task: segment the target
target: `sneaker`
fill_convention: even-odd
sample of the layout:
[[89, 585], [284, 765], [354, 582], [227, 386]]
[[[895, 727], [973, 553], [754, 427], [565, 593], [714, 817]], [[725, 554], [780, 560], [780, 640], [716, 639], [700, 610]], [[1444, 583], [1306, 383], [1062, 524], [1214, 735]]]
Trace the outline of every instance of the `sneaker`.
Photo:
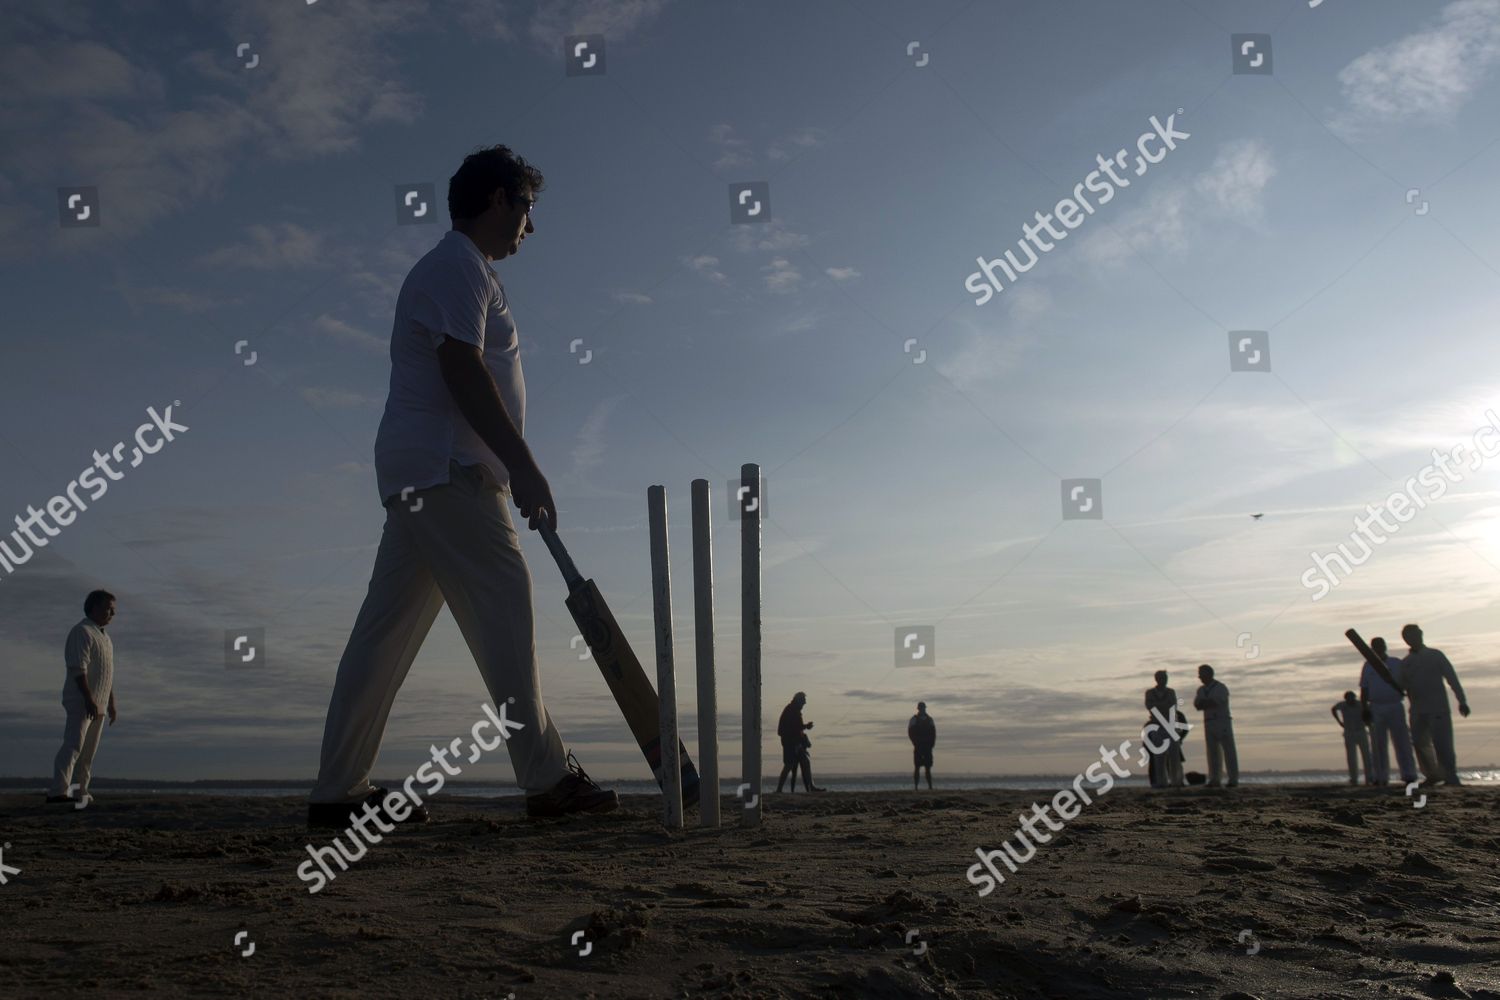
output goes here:
[[612, 811], [619, 806], [618, 795], [612, 790], [604, 790], [588, 776], [571, 752], [567, 756], [567, 763], [570, 773], [548, 792], [526, 796], [527, 815], [531, 817], [558, 817], [574, 813], [599, 813]]
[[425, 823], [430, 820], [430, 814], [422, 803], [407, 800], [411, 810], [404, 820], [399, 820], [386, 809], [383, 803], [390, 790], [376, 787], [365, 799], [350, 803], [308, 803], [308, 828], [348, 829], [354, 819], [364, 814], [363, 806], [367, 804], [373, 806], [379, 818], [391, 824], [414, 824]]
[[1424, 788], [1436, 787], [1440, 783], [1440, 779], [1433, 777], [1429, 777], [1419, 783], [1419, 787]]

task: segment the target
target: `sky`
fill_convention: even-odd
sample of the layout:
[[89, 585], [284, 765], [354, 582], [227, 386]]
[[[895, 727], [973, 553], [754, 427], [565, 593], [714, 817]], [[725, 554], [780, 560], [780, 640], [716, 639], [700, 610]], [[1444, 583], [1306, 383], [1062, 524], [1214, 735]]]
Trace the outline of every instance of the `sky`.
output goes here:
[[[526, 437], [559, 501], [559, 532], [654, 672], [646, 488], [662, 483], [669, 498], [679, 706], [697, 752], [688, 484], [706, 477], [714, 493], [720, 746], [726, 778], [741, 764], [739, 540], [725, 490], [747, 461], [765, 476], [763, 709], [769, 770], [780, 707], [805, 690], [817, 774], [905, 772], [905, 723], [922, 699], [937, 722], [936, 774], [1074, 774], [1140, 730], [1151, 673], [1164, 668], [1186, 701], [1205, 661], [1228, 686], [1244, 770], [1342, 768], [1342, 744], [1328, 709], [1359, 677], [1346, 627], [1392, 640], [1412, 621], [1453, 660], [1475, 712], [1455, 722], [1460, 766], [1500, 762], [1500, 464], [1472, 447], [1500, 401], [1500, 124], [1500, 0], [1163, 0], [1046, 2], [538, 2], [303, 0], [33, 4], [10, 1], [0, 22], [0, 279], [7, 308], [0, 346], [0, 520], [26, 515], [169, 404], [181, 431], [0, 581], [0, 775], [46, 775], [62, 729], [63, 642], [92, 587], [114, 591], [118, 724], [107, 732], [94, 773], [121, 778], [313, 778], [334, 671], [365, 591], [382, 522], [371, 451], [387, 385], [393, 304], [408, 269], [447, 232], [446, 180], [473, 148], [504, 142], [546, 175], [523, 251], [495, 264], [519, 328], [527, 388]], [[650, 777], [594, 665], [575, 653], [563, 582], [539, 537], [521, 530], [533, 578], [542, 691], [564, 738], [596, 778]], [[398, 697], [375, 773], [400, 778], [478, 720], [487, 693], [452, 620], [443, 612]], [[965, 280], [1019, 241], [1119, 149], [1133, 156], [1154, 118], [1179, 134], [1022, 272], [982, 302]], [[1459, 444], [1471, 450], [1336, 586], [1313, 588], [1304, 576], [1366, 517]], [[604, 72], [568, 75], [565, 36], [604, 35]], [[414, 224], [398, 221], [400, 190], [429, 183], [438, 203]], [[225, 634], [263, 629], [258, 661], [230, 668]], [[745, 184], [768, 197], [755, 221], [734, 221], [730, 207]], [[466, 769], [464, 778], [511, 782], [504, 755]], [[1204, 769], [1200, 735], [1192, 734], [1187, 767]], [[917, 628], [928, 656], [901, 660]], [[1073, 478], [1098, 482], [1069, 507]]]

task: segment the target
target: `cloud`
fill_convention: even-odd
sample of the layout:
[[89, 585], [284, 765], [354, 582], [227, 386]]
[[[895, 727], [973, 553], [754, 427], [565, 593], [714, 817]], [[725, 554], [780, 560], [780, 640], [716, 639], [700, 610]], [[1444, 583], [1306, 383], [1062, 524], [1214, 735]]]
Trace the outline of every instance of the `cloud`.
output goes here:
[[307, 403], [317, 409], [346, 409], [380, 404], [382, 399], [355, 392], [332, 387], [308, 386], [299, 390], [302, 397]]
[[715, 284], [724, 285], [728, 283], [728, 278], [718, 267], [720, 262], [718, 257], [707, 254], [683, 258], [683, 263], [692, 270], [708, 279]]
[[560, 62], [563, 36], [571, 34], [600, 33], [611, 41], [623, 39], [655, 17], [667, 6], [667, 0], [540, 0], [528, 26], [528, 33], [539, 49], [557, 53]]
[[200, 258], [199, 265], [209, 267], [238, 267], [260, 270], [303, 269], [328, 265], [328, 255], [323, 246], [323, 235], [293, 223], [282, 223], [270, 225], [254, 224], [248, 227], [246, 240], [214, 250]]
[[829, 267], [824, 270], [830, 278], [837, 282], [849, 281], [862, 276], [860, 272], [855, 268], [851, 267]]
[[327, 314], [322, 314], [314, 322], [314, 327], [320, 332], [335, 340], [381, 355], [388, 354], [390, 345], [386, 339], [375, 335]]
[[1035, 339], [1027, 335], [1016, 334], [1005, 336], [993, 330], [982, 328], [967, 318], [954, 318], [963, 332], [956, 348], [941, 352], [933, 351], [938, 356], [932, 359], [938, 372], [961, 389], [968, 389], [1008, 374], [1016, 368], [1029, 347], [1035, 343]]
[[597, 403], [580, 429], [577, 442], [572, 450], [573, 474], [581, 479], [599, 465], [605, 452], [604, 435], [614, 410], [627, 395], [620, 394], [606, 398]]
[[654, 300], [649, 296], [644, 294], [633, 292], [622, 291], [613, 293], [613, 298], [617, 301], [625, 304], [644, 305], [651, 304]]
[[713, 163], [714, 170], [747, 167], [753, 165], [753, 159], [748, 153], [749, 141], [735, 137], [733, 126], [722, 123], [715, 126], [710, 132], [710, 141], [719, 148], [719, 155]]
[[1263, 214], [1263, 194], [1276, 172], [1269, 149], [1260, 140], [1242, 139], [1224, 144], [1220, 149], [1211, 168], [1197, 178], [1193, 186], [1207, 207], [1219, 216], [1247, 223], [1259, 221]]
[[1338, 78], [1348, 107], [1334, 121], [1334, 127], [1347, 135], [1360, 133], [1375, 125], [1392, 124], [1413, 119], [1450, 121], [1476, 90], [1500, 58], [1500, 0], [1458, 0], [1442, 8], [1439, 23], [1359, 56], [1340, 71]]
[[1265, 191], [1277, 172], [1269, 147], [1257, 139], [1241, 139], [1222, 144], [1211, 166], [1192, 180], [1153, 189], [1143, 203], [1084, 236], [1081, 253], [1088, 262], [1102, 266], [1119, 265], [1137, 253], [1161, 250], [1180, 253], [1188, 249], [1193, 237], [1214, 228], [1216, 235], [1221, 234], [1216, 224], [1225, 223], [1254, 226], [1263, 218]]
[[[750, 151], [750, 141], [737, 137], [733, 126], [726, 123], [719, 123], [710, 130], [710, 140], [720, 151], [712, 166], [717, 170], [750, 168], [757, 161]], [[802, 151], [822, 145], [826, 134], [823, 130], [813, 127], [802, 127], [774, 138], [767, 146], [765, 159], [774, 163], [784, 163], [792, 159]]]
[[[7, 35], [0, 43], [0, 78], [8, 97], [0, 106], [0, 130], [7, 134], [3, 173], [20, 189], [45, 189], [65, 182], [99, 187], [103, 225], [91, 234], [98, 240], [124, 240], [223, 191], [230, 177], [254, 157], [293, 161], [356, 149], [362, 128], [383, 123], [407, 124], [418, 119], [421, 101], [400, 82], [397, 61], [406, 32], [422, 23], [424, 6], [345, 0], [336, 5], [266, 3], [229, 8], [227, 21], [203, 8], [185, 7], [174, 25], [174, 38], [198, 36], [232, 40], [181, 56], [172, 86], [153, 67], [161, 63], [161, 44], [141, 17], [106, 26], [95, 21], [87, 4], [16, 5], [7, 11]], [[0, 252], [31, 256], [76, 251], [85, 244], [64, 237], [43, 198], [0, 212]], [[252, 70], [225, 55], [238, 38], [252, 39], [261, 62]]]
[[793, 264], [785, 258], [776, 257], [769, 264], [762, 266], [761, 271], [766, 272], [765, 279], [767, 290], [775, 294], [789, 294], [799, 289], [802, 278], [801, 274]]
[[119, 294], [133, 314], [139, 316], [144, 308], [163, 307], [186, 314], [193, 315], [240, 305], [245, 301], [238, 297], [224, 297], [202, 290], [136, 284], [121, 276], [110, 286]]
[[796, 130], [788, 135], [773, 140], [767, 149], [767, 158], [774, 162], [781, 162], [789, 160], [802, 150], [818, 147], [822, 144], [824, 133], [821, 129], [808, 127]]
[[805, 235], [789, 230], [783, 222], [776, 218], [767, 223], [737, 225], [732, 227], [731, 237], [734, 248], [739, 252], [748, 253], [759, 251], [770, 252], [780, 252], [807, 246], [810, 241]]

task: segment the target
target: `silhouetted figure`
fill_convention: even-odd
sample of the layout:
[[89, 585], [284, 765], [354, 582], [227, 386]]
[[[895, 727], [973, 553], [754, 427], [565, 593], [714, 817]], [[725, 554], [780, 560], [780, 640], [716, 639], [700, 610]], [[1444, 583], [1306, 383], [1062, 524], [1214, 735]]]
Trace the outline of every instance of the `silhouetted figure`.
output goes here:
[[[1152, 787], [1182, 787], [1184, 783], [1183, 770], [1184, 756], [1181, 733], [1172, 724], [1184, 718], [1178, 708], [1178, 699], [1174, 690], [1167, 685], [1169, 677], [1167, 670], [1159, 670], [1153, 675], [1157, 685], [1145, 691], [1145, 706], [1152, 714], [1147, 727], [1148, 735], [1142, 735], [1150, 757], [1149, 778]], [[1155, 752], [1152, 747], [1161, 747], [1163, 739], [1170, 743], [1162, 752]]]
[[[1373, 784], [1384, 786], [1389, 782], [1389, 751], [1393, 744], [1402, 782], [1409, 783], [1418, 780], [1416, 763], [1401, 692], [1383, 680], [1370, 663], [1364, 662], [1360, 679], [1361, 702], [1368, 709], [1372, 755]], [[1369, 642], [1372, 649], [1385, 663], [1393, 678], [1404, 687], [1401, 660], [1388, 655], [1386, 640], [1377, 636]]]
[[1204, 664], [1197, 669], [1201, 684], [1195, 697], [1194, 707], [1202, 711], [1208, 761], [1208, 787], [1219, 787], [1221, 773], [1226, 773], [1228, 788], [1238, 785], [1238, 763], [1229, 705], [1229, 691], [1223, 683], [1214, 679], [1214, 670], [1210, 665]]
[[1367, 784], [1374, 784], [1371, 767], [1371, 748], [1366, 722], [1366, 709], [1357, 699], [1353, 691], [1346, 691], [1343, 700], [1332, 706], [1331, 713], [1342, 729], [1351, 785], [1359, 785], [1359, 768], [1362, 762]]
[[1436, 770], [1427, 773], [1423, 786], [1436, 785], [1438, 770], [1448, 785], [1461, 785], [1457, 772], [1450, 704], [1444, 681], [1452, 688], [1458, 702], [1460, 714], [1465, 717], [1471, 713], [1463, 689], [1450, 662], [1443, 653], [1424, 644], [1422, 630], [1416, 624], [1407, 624], [1402, 631], [1402, 637], [1411, 650], [1403, 662], [1403, 677], [1410, 701], [1411, 736], [1418, 747], [1430, 740], [1436, 760]]
[[932, 778], [933, 750], [936, 740], [936, 729], [934, 720], [927, 714], [925, 702], [918, 702], [917, 712], [908, 722], [908, 736], [914, 747], [914, 771], [913, 776], [914, 790], [918, 789], [918, 778], [921, 771], [925, 767], [928, 789], [932, 790]]
[[323, 731], [318, 779], [309, 797], [308, 826], [343, 829], [366, 807], [378, 813], [377, 827], [428, 821], [428, 811], [407, 782], [402, 796], [375, 786], [370, 780], [394, 701], [441, 609], [448, 606], [492, 700], [521, 725], [502, 738], [530, 817], [610, 811], [618, 806], [617, 793], [598, 787], [569, 752], [544, 705], [536, 655], [532, 579], [510, 510], [513, 503], [531, 530], [557, 530], [557, 504], [524, 435], [526, 395], [517, 325], [504, 287], [490, 263], [513, 257], [533, 228], [530, 212], [545, 182], [540, 172], [506, 147], [497, 145], [469, 153], [449, 182], [447, 199], [452, 228], [408, 272], [397, 295], [389, 349], [389, 390], [374, 442], [374, 472], [386, 519], [367, 590], [339, 663]]
[[[84, 603], [85, 617], [72, 628], [66, 640], [65, 655], [66, 678], [61, 700], [67, 712], [63, 742], [54, 762], [54, 778], [46, 803], [73, 803], [81, 808], [91, 800], [89, 789], [92, 773], [92, 763], [103, 732], [106, 711], [110, 726], [116, 721], [117, 713], [112, 683], [114, 667], [112, 641], [104, 631], [116, 613], [116, 597], [107, 591], [96, 590], [88, 594]], [[76, 798], [71, 794], [75, 783], [79, 790]]]
[[802, 709], [807, 700], [805, 693], [797, 692], [781, 714], [778, 724], [778, 735], [782, 743], [784, 766], [778, 781], [777, 792], [781, 792], [787, 776], [793, 776], [792, 790], [795, 791], [795, 771], [800, 765], [805, 790], [819, 792], [826, 790], [813, 784], [808, 751], [810, 744], [805, 731], [813, 728], [813, 723], [802, 721]]

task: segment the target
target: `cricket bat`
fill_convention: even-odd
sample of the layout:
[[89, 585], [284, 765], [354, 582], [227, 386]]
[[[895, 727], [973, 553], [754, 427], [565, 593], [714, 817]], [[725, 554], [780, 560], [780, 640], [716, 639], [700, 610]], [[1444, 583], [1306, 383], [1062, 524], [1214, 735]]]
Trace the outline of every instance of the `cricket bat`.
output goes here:
[[1355, 629], [1351, 628], [1346, 631], [1345, 635], [1373, 668], [1379, 677], [1401, 694], [1405, 695], [1405, 688], [1396, 681], [1380, 656], [1366, 643]]
[[[538, 529], [561, 571], [569, 591], [566, 604], [659, 785], [664, 782], [660, 733], [659, 698], [631, 646], [618, 625], [594, 580], [583, 578], [556, 533], [544, 522]], [[678, 745], [683, 800], [685, 805], [697, 804], [699, 797], [699, 776], [680, 738]]]

